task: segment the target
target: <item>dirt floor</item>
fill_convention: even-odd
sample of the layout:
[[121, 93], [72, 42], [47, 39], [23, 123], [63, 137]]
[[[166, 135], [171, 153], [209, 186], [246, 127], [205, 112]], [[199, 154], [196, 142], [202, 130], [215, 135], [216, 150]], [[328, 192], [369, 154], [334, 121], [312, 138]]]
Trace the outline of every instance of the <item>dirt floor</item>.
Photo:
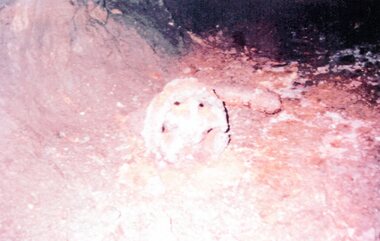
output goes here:
[[[228, 241], [344, 241], [380, 241], [380, 121], [379, 102], [366, 99], [366, 93], [361, 89], [366, 77], [346, 78], [332, 74], [317, 75], [318, 82], [302, 73], [298, 62], [283, 63], [261, 55], [254, 49], [224, 49], [212, 44], [219, 41], [218, 36], [206, 40], [193, 36], [194, 45], [188, 55], [177, 57], [158, 54], [130, 27], [125, 27], [119, 22], [120, 16], [116, 9], [111, 15], [95, 5], [83, 6], [72, 1], [22, 0], [12, 4], [4, 4], [0, 11], [0, 241], [159, 241], [213, 240]], [[218, 158], [164, 164], [153, 155], [147, 153], [141, 133], [146, 109], [150, 101], [171, 79], [193, 77], [208, 85], [218, 84], [235, 96], [244, 96], [246, 87], [265, 88], [281, 96], [281, 111], [271, 114], [253, 109], [241, 102], [226, 102], [229, 120], [231, 142]]]

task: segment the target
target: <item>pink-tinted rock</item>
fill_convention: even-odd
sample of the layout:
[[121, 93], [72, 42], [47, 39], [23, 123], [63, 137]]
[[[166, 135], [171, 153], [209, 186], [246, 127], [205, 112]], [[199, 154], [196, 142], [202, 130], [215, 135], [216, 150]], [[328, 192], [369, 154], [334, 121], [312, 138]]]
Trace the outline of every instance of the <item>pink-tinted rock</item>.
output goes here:
[[[380, 114], [378, 106], [368, 105], [360, 95], [352, 91], [351, 80], [325, 74], [319, 85], [300, 88], [291, 84], [296, 80], [301, 81], [297, 68], [284, 66], [273, 71], [267, 61], [253, 53], [249, 58], [233, 56], [209, 45], [204, 48], [193, 48], [189, 54], [180, 58], [158, 56], [131, 26], [127, 28], [110, 16], [105, 24], [93, 19], [83, 1], [15, 0], [2, 2], [0, 10], [0, 241], [140, 241], [182, 240], [229, 241], [245, 240], [264, 241], [378, 241], [380, 224], [379, 205], [380, 168], [379, 163], [380, 131]], [[144, 154], [146, 149], [141, 134], [148, 103], [159, 96], [165, 81], [185, 74], [199, 79], [202, 83], [189, 84], [189, 93], [200, 93], [185, 100], [189, 102], [205, 97], [218, 110], [219, 121], [211, 121], [206, 113], [185, 118], [168, 115], [164, 119], [170, 128], [189, 120], [194, 132], [183, 128], [171, 130], [191, 139], [179, 143], [185, 147], [166, 152], [192, 154], [195, 160], [204, 160], [220, 147], [224, 147], [225, 133], [219, 132], [202, 133], [211, 122], [225, 131], [226, 125], [219, 102], [225, 98], [229, 116], [231, 141], [219, 157], [206, 162], [199, 161], [179, 162], [184, 165], [157, 165], [156, 158]], [[271, 94], [261, 96], [254, 91], [261, 85], [281, 95], [281, 112], [268, 115], [278, 109], [278, 97]], [[215, 81], [226, 83], [225, 93], [215, 85]], [[171, 105], [169, 113], [186, 113], [187, 108], [174, 110]], [[176, 97], [181, 96], [176, 85], [170, 92]], [[255, 71], [251, 66], [259, 66], [262, 71]], [[210, 87], [221, 97], [214, 97]], [[344, 83], [349, 84], [349, 91], [345, 90]], [[190, 65], [191, 71], [181, 71]], [[336, 88], [336, 83], [342, 83], [341, 88]], [[164, 142], [152, 143], [158, 147]]]

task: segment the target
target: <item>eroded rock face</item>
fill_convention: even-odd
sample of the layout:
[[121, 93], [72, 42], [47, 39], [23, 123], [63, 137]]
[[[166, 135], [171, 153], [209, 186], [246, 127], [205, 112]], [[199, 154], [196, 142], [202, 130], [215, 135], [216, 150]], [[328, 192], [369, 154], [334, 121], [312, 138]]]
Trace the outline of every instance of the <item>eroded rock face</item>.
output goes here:
[[218, 98], [213, 89], [201, 83], [196, 78], [186, 78], [182, 79], [176, 79], [167, 84], [161, 93], [154, 97], [148, 107], [142, 133], [147, 149], [159, 158], [163, 158], [170, 162], [174, 162], [182, 160], [219, 155], [225, 148], [229, 141], [227, 112], [222, 101]]

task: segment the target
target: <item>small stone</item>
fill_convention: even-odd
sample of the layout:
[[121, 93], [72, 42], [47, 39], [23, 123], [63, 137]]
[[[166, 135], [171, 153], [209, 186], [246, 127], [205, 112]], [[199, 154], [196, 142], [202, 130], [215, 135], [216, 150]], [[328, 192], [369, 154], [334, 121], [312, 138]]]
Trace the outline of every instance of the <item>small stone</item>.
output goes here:
[[329, 69], [329, 67], [327, 64], [326, 66], [322, 66], [317, 68], [317, 72], [321, 74], [326, 73], [328, 73]]
[[364, 67], [365, 65], [365, 68], [372, 69], [370, 68], [375, 68], [375, 64], [370, 62], [366, 62], [368, 63], [365, 63]]
[[111, 10], [111, 14], [117, 15], [121, 15], [124, 13], [119, 9], [115, 8]]
[[58, 131], [57, 136], [57, 137], [61, 139], [66, 137], [66, 133], [62, 131]]
[[94, 6], [94, 5], [95, 4], [90, 1], [88, 6], [90, 18], [94, 19], [103, 24], [106, 24], [108, 18], [108, 14], [106, 10], [99, 5]]
[[355, 56], [351, 54], [350, 55], [346, 55], [339, 57], [338, 62], [337, 64], [340, 65], [350, 65], [355, 63]]
[[117, 102], [116, 105], [118, 108], [124, 108], [125, 106], [123, 103], [119, 102]]
[[362, 86], [362, 82], [354, 80], [354, 82], [353, 80], [350, 84], [351, 87], [356, 88], [360, 86], [361, 84]]
[[[199, 69], [195, 66], [191, 65], [183, 69], [183, 73], [189, 75], [193, 76], [193, 75], [199, 71], [201, 69]], [[210, 69], [212, 69], [211, 67]]]
[[304, 85], [307, 87], [307, 86], [311, 86], [315, 83], [313, 81], [309, 80], [307, 80]]

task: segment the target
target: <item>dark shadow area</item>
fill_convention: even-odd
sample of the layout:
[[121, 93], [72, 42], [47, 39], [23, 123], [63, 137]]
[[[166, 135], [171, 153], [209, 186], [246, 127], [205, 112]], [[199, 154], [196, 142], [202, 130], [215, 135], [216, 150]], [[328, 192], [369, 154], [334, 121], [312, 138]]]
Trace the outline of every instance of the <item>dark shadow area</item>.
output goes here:
[[[202, 0], [166, 0], [162, 2], [158, 1], [113, 1], [108, 0], [107, 4], [122, 10], [125, 15], [130, 17], [132, 22], [141, 29], [141, 33], [154, 41], [153, 45], [157, 45], [159, 39], [165, 39], [168, 45], [172, 45], [176, 49], [183, 50], [187, 45], [186, 30], [197, 34], [206, 35], [222, 30], [227, 35], [233, 38], [237, 45], [257, 48], [267, 54], [283, 58], [294, 59], [306, 58], [319, 49], [335, 50], [354, 46], [359, 44], [376, 43], [380, 35], [380, 5], [376, 0], [354, 1], [343, 0], [339, 1], [329, 1], [325, 0], [313, 1], [279, 0], [264, 1], [254, 0], [242, 1], [212, 0], [208, 1]], [[151, 27], [158, 31], [154, 33], [148, 32], [146, 27]]]
[[143, 37], [149, 42], [153, 49], [160, 51], [162, 50], [167, 53], [173, 54], [177, 54], [186, 52], [186, 47], [188, 47], [189, 39], [184, 30], [174, 24], [174, 20], [172, 19], [172, 15], [161, 1], [140, 0], [132, 1], [120, 0], [116, 1], [112, 0], [100, 0], [106, 9], [118, 9], [122, 11], [123, 15], [123, 19], [127, 25], [133, 26], [139, 33]]
[[301, 31], [304, 27], [314, 26], [321, 34], [328, 35], [336, 39], [327, 39], [332, 46], [342, 42], [347, 45], [376, 41], [379, 37], [380, 33], [379, 29], [380, 25], [379, 21], [380, 11], [379, 3], [373, 0], [357, 1], [325, 1], [323, 0], [317, 1], [274, 0], [268, 1], [250, 0], [246, 1], [219, 1], [189, 0], [183, 1], [165, 0], [168, 9], [176, 23], [186, 29], [198, 33], [211, 32], [215, 30], [216, 26], [229, 28], [227, 29], [232, 32], [237, 28], [261, 28], [256, 25], [268, 24], [272, 24], [273, 29], [268, 29], [268, 31], [276, 31], [279, 38], [284, 41], [291, 40], [292, 35], [292, 31]]

